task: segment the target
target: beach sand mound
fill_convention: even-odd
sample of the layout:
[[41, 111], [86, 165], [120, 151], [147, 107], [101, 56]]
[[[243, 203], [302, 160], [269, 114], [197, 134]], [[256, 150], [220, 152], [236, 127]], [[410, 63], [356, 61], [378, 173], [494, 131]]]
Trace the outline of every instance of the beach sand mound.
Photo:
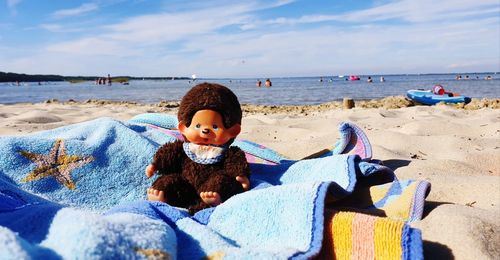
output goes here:
[[14, 122], [21, 123], [29, 123], [44, 124], [57, 122], [61, 122], [63, 119], [57, 116], [44, 111], [40, 111], [36, 110], [34, 111], [30, 111], [14, 116], [11, 118]]
[[424, 245], [424, 255], [426, 259], [467, 259], [500, 259], [500, 240], [498, 215], [487, 211], [468, 206], [457, 205], [439, 202], [431, 202], [433, 207], [435, 207], [429, 215], [425, 216], [424, 220], [415, 223], [413, 226], [419, 228], [423, 231]]

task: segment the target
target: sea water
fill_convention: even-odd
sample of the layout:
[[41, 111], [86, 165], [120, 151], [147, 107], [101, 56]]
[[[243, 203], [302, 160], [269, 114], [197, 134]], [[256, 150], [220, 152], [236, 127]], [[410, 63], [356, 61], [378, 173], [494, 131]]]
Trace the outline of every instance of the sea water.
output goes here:
[[[265, 78], [260, 78], [263, 87], [255, 87], [257, 78], [247, 79], [228, 78], [220, 79], [174, 80], [131, 80], [127, 86], [114, 82], [111, 86], [105, 85], [97, 85], [93, 82], [72, 83], [64, 82], [22, 82], [18, 85], [13, 83], [0, 83], [0, 104], [43, 102], [50, 99], [56, 99], [60, 101], [67, 101], [71, 99], [78, 101], [85, 101], [91, 99], [97, 99], [121, 101], [133, 101], [143, 103], [156, 103], [162, 101], [179, 101], [189, 88], [201, 82], [215, 82], [226, 86], [233, 90], [238, 97], [241, 103], [268, 105], [294, 105], [317, 104], [340, 100], [345, 97], [352, 98], [356, 100], [382, 98], [388, 96], [405, 96], [408, 89], [430, 89], [436, 84], [441, 84], [447, 91], [456, 92], [472, 98], [500, 98], [500, 74], [470, 73], [472, 74], [462, 74], [462, 79], [467, 75], [469, 79], [455, 80], [456, 74], [397, 75], [370, 75], [373, 81], [372, 83], [367, 82], [368, 76], [361, 76], [360, 81], [349, 81], [344, 77], [335, 76], [311, 77], [293, 77], [271, 78], [272, 87], [268, 88], [264, 86]], [[493, 80], [484, 80], [487, 75], [493, 76]], [[384, 77], [385, 81], [381, 82], [379, 77]]]

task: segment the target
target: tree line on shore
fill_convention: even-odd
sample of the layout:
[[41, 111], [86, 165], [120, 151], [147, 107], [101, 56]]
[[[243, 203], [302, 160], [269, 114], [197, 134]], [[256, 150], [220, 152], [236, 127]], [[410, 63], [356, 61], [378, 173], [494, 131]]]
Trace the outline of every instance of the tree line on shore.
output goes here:
[[[72, 76], [50, 75], [37, 75], [21, 74], [9, 72], [0, 72], [0, 82], [42, 82], [63, 81], [76, 82], [89, 81], [93, 81], [102, 76]], [[120, 82], [131, 80], [143, 80], [141, 79], [150, 80], [186, 80], [192, 78], [186, 77], [140, 77], [122, 76], [117, 77], [112, 77], [113, 81], [119, 79]]]

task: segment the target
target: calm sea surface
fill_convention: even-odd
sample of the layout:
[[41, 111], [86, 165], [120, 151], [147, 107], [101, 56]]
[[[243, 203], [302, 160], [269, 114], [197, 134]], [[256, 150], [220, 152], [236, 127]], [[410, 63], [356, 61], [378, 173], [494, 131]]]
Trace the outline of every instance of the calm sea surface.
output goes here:
[[[380, 75], [370, 75], [374, 83], [367, 83], [368, 76], [362, 76], [360, 81], [349, 81], [339, 76], [323, 77], [321, 82], [319, 77], [306, 77], [272, 78], [272, 87], [268, 88], [264, 87], [264, 80], [262, 77], [262, 88], [257, 88], [255, 84], [257, 79], [199, 79], [194, 82], [186, 80], [164, 80], [160, 81], [144, 80], [130, 81], [130, 85], [122, 85], [115, 82], [112, 86], [96, 85], [92, 82], [86, 82], [73, 84], [65, 82], [41, 82], [41, 86], [36, 83], [21, 83], [19, 87], [12, 83], [0, 83], [0, 103], [5, 104], [31, 102], [36, 103], [51, 99], [62, 101], [72, 100], [83, 101], [90, 99], [101, 99], [123, 101], [134, 101], [144, 103], [156, 103], [163, 100], [180, 100], [187, 90], [195, 84], [204, 81], [220, 83], [232, 89], [238, 97], [241, 103], [246, 103], [268, 105], [282, 105], [317, 104], [331, 101], [340, 100], [344, 97], [350, 97], [354, 99], [369, 99], [406, 95], [406, 91], [410, 89], [431, 89], [434, 84], [441, 84], [447, 90], [460, 93], [473, 98], [500, 98], [500, 74], [461, 74], [463, 79], [467, 75], [470, 79], [455, 80], [456, 74], [404, 75], [384, 75], [385, 82], [380, 82]], [[483, 80], [488, 75], [492, 76], [494, 80]]]

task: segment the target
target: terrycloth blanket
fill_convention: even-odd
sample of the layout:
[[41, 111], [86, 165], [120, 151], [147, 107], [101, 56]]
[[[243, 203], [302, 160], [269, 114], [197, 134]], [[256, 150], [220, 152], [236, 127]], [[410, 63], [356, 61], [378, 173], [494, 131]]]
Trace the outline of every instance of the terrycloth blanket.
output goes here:
[[[0, 259], [54, 259], [135, 258], [182, 259], [204, 258], [253, 259], [310, 258], [320, 254], [338, 257], [351, 255], [385, 256], [380, 253], [389, 250], [393, 258], [414, 259], [423, 258], [420, 232], [401, 221], [368, 216], [360, 213], [354, 213], [351, 221], [338, 222], [324, 207], [355, 207], [368, 211], [386, 212], [388, 216], [408, 220], [419, 219], [422, 213], [421, 209], [429, 184], [422, 181], [393, 181], [387, 184], [369, 187], [371, 196], [362, 196], [349, 205], [341, 204], [355, 194], [360, 180], [374, 178], [378, 175], [394, 176], [391, 170], [378, 164], [370, 163], [371, 149], [363, 132], [350, 123], [340, 125], [341, 139], [329, 152], [317, 158], [297, 161], [290, 160], [267, 148], [248, 141], [238, 140], [234, 143], [246, 152], [252, 169], [251, 190], [234, 196], [219, 206], [203, 210], [192, 216], [182, 209], [172, 207], [164, 203], [145, 201], [145, 190], [154, 180], [145, 178], [144, 169], [160, 145], [182, 137], [172, 129], [177, 125], [175, 117], [156, 114], [141, 115], [126, 123], [107, 118], [100, 119], [24, 136], [0, 138], [0, 249]], [[360, 238], [360, 223], [369, 223], [366, 237]], [[340, 226], [347, 232], [336, 234]]]

